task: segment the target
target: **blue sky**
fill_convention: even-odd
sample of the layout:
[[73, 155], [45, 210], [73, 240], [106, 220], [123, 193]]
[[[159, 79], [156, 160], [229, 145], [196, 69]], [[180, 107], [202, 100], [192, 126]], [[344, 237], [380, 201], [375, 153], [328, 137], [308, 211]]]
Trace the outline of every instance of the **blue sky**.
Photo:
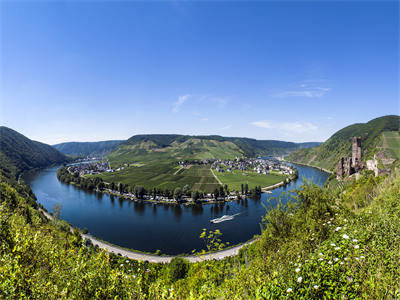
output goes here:
[[1, 1], [1, 111], [1, 123], [37, 140], [52, 144], [67, 141], [90, 141], [127, 138], [135, 134], [150, 133], [211, 134], [294, 141], [323, 141], [342, 127], [389, 114], [399, 114], [399, 2], [347, 2], [278, 1], [262, 2], [138, 2], [121, 1], [21, 2]]

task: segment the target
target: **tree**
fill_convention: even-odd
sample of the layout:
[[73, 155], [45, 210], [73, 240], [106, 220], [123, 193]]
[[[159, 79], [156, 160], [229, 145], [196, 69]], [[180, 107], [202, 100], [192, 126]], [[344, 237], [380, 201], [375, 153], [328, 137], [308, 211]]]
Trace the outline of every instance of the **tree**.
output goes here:
[[58, 203], [54, 205], [53, 208], [53, 215], [56, 220], [60, 219], [61, 212], [62, 208], [62, 205]]
[[249, 190], [248, 185], [246, 182], [245, 187], [245, 194], [247, 195]]
[[241, 187], [241, 193], [243, 196], [244, 190], [244, 186], [242, 182]]
[[226, 196], [225, 195], [224, 188], [221, 186], [220, 185], [219, 191], [219, 195], [222, 197]]
[[217, 200], [219, 196], [219, 191], [216, 187], [214, 191], [214, 196], [215, 200]]
[[189, 191], [190, 189], [189, 185], [185, 185], [183, 189], [183, 193], [186, 197], [187, 196], [189, 195]]
[[103, 183], [102, 181], [98, 183], [97, 187], [99, 190], [103, 190], [105, 186], [104, 181]]
[[155, 199], [157, 194], [156, 189], [154, 186], [153, 191], [153, 198]]
[[123, 185], [120, 181], [118, 184], [118, 191], [119, 193], [123, 193]]
[[113, 190], [111, 191], [115, 190], [115, 183], [113, 182], [112, 181], [109, 185], [110, 190]]
[[174, 194], [174, 199], [179, 200], [181, 199], [182, 195], [182, 189], [178, 187], [176, 189], [175, 187]]
[[143, 199], [143, 197], [145, 194], [145, 190], [143, 186], [137, 185], [139, 186], [135, 186], [134, 189], [135, 196], [139, 199]]
[[198, 191], [199, 190], [196, 190], [192, 192], [192, 197], [193, 201], [197, 201], [199, 199], [200, 195]]

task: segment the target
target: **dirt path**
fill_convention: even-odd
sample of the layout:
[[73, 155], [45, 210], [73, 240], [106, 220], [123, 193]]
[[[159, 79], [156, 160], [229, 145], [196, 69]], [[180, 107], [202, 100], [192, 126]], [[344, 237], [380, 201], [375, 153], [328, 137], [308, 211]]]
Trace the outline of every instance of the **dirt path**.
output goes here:
[[[81, 234], [83, 238], [88, 239], [95, 245], [104, 250], [110, 253], [119, 254], [130, 259], [137, 260], [147, 261], [155, 263], [168, 263], [176, 256], [160, 256], [149, 254], [137, 252], [130, 250], [124, 249], [120, 247], [106, 243], [86, 234]], [[202, 256], [190, 255], [183, 258], [187, 259], [191, 263], [209, 260], [215, 259], [218, 260], [224, 259], [225, 257], [234, 256], [238, 254], [240, 249], [256, 241], [256, 239], [252, 240], [237, 246], [210, 254], [200, 255]], [[40, 209], [43, 213], [48, 219], [53, 220], [53, 216], [41, 209]]]
[[211, 167], [210, 170], [212, 174], [216, 179], [218, 183], [222, 186], [223, 184], [219, 179], [214, 173]]

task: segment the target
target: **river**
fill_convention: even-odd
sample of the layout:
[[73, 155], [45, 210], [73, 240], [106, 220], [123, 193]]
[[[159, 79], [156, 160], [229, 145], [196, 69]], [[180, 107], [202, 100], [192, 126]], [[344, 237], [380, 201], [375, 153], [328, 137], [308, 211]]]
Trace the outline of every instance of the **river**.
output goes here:
[[[275, 206], [280, 195], [302, 185], [304, 178], [321, 185], [325, 182], [329, 174], [314, 168], [298, 165], [293, 165], [298, 169], [299, 178], [286, 186], [272, 190], [271, 194], [263, 193], [260, 199], [250, 199], [219, 204], [209, 204], [192, 206], [178, 205], [156, 204], [124, 200], [104, 194], [93, 192], [87, 192], [70, 185], [59, 182], [56, 176], [57, 167], [52, 167], [31, 175], [27, 180], [40, 203], [50, 212], [56, 203], [62, 205], [61, 218], [82, 229], [87, 228], [90, 234], [101, 239], [120, 246], [137, 250], [149, 252], [161, 251], [161, 253], [173, 255], [184, 253], [190, 253], [193, 249], [200, 250], [204, 248], [204, 242], [198, 238], [204, 227], [210, 230], [218, 229], [223, 233], [222, 238], [223, 242], [228, 242], [232, 245], [247, 241], [260, 232], [260, 222], [266, 212], [266, 208]], [[225, 215], [234, 215], [234, 217], [218, 223], [210, 223], [211, 219], [219, 218]], [[286, 202], [288, 198], [284, 197], [282, 202]]]

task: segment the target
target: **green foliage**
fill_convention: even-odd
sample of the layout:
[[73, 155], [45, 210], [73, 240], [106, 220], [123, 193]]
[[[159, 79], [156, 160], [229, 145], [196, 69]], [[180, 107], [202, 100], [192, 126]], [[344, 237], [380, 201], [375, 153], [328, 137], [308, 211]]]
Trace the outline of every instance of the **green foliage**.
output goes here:
[[110, 140], [112, 141], [89, 142], [69, 142], [53, 145], [53, 147], [62, 153], [67, 155], [76, 156], [103, 156], [108, 154], [121, 144], [124, 140]]
[[[352, 298], [393, 299], [400, 298], [400, 177], [398, 172], [390, 176], [375, 177], [366, 171], [360, 179], [321, 187], [308, 183], [301, 187], [288, 203], [279, 202], [277, 206], [268, 211], [262, 221], [262, 232], [257, 241], [241, 249], [237, 256], [189, 264], [182, 258], [173, 259], [170, 264], [153, 264], [146, 262], [128, 260], [120, 256], [109, 254], [85, 242], [77, 229], [71, 230], [67, 223], [61, 220], [49, 221], [37, 207], [32, 194], [24, 183], [4, 176], [4, 171], [0, 176], [0, 298], [17, 299], [31, 298], [104, 299], [116, 298], [129, 299], [268, 299], [285, 298], [308, 299]], [[204, 241], [206, 249], [212, 252], [223, 248], [228, 243], [222, 243], [220, 230], [203, 231], [200, 236]]]
[[36, 168], [41, 168], [53, 164], [58, 164], [66, 162], [68, 159], [61, 153], [57, 151], [57, 150], [46, 144], [31, 140], [19, 133], [9, 128], [0, 125], [0, 165], [4, 172], [17, 178], [22, 172]]
[[172, 282], [174, 282], [185, 277], [189, 268], [188, 264], [183, 258], [179, 257], [174, 257], [171, 261], [169, 265], [169, 277]]

